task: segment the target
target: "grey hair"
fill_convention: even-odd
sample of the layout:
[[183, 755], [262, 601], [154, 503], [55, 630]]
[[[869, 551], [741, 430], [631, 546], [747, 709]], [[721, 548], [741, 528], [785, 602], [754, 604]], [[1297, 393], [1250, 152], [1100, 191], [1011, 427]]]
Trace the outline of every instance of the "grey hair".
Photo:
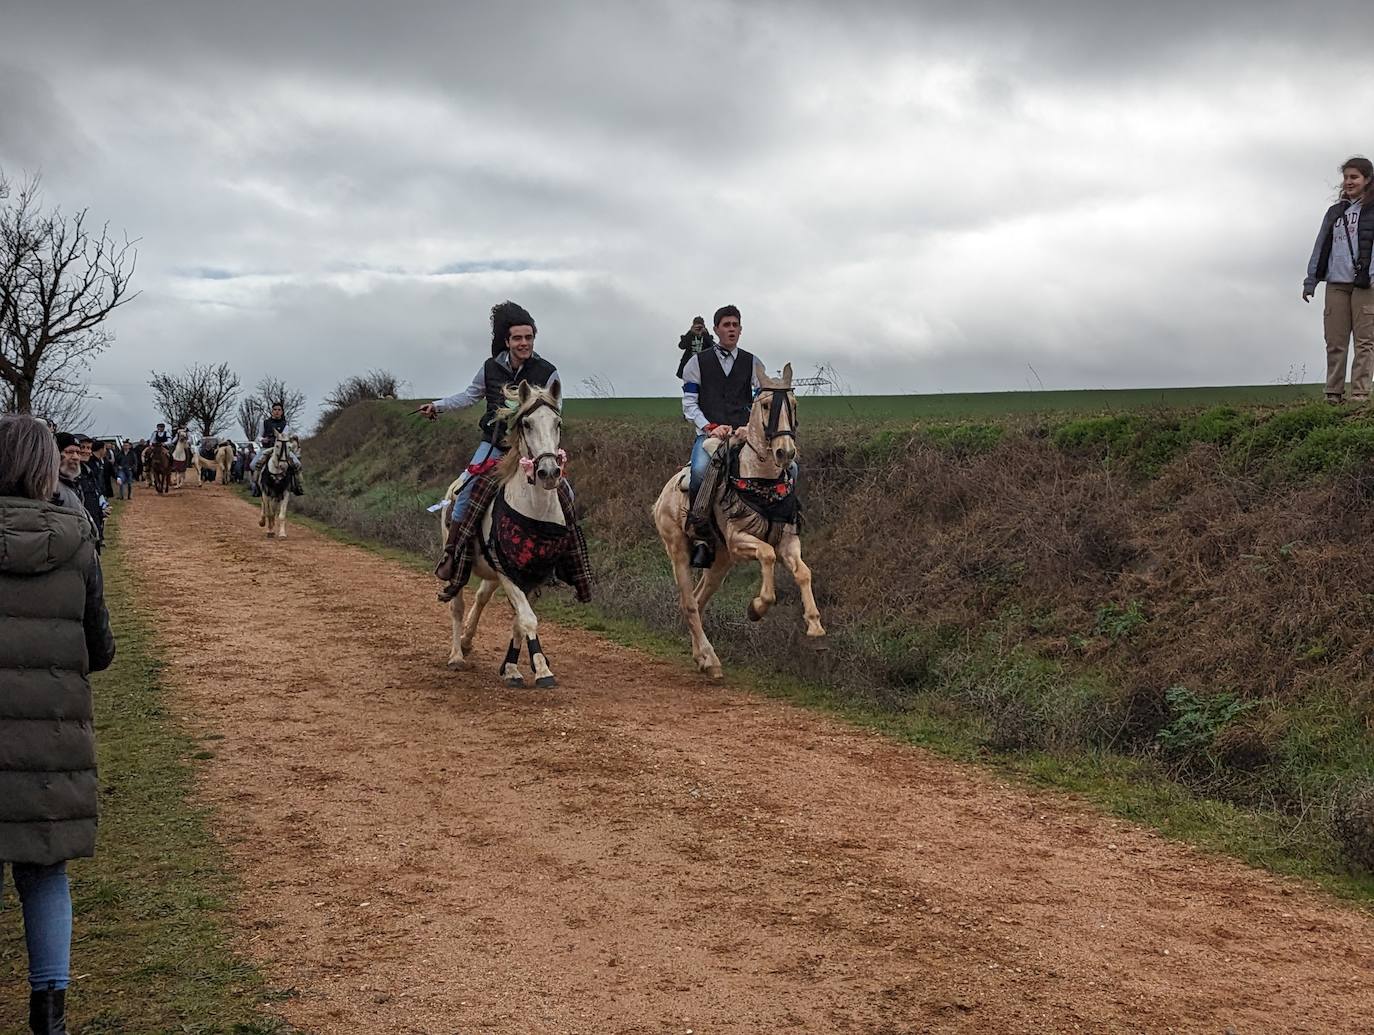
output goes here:
[[44, 501], [53, 498], [57, 491], [59, 474], [59, 453], [55, 439], [46, 422], [25, 414], [7, 414], [0, 418], [0, 496], [15, 496]]

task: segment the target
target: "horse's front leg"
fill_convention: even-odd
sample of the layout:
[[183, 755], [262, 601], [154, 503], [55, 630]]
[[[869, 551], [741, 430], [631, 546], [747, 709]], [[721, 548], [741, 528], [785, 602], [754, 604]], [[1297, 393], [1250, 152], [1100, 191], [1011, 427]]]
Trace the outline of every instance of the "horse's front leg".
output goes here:
[[290, 492], [285, 492], [282, 497], [278, 506], [276, 524], [276, 537], [279, 539], [286, 539], [286, 520], [290, 496]]
[[469, 654], [472, 650], [476, 632], [483, 611], [494, 594], [499, 582], [495, 580], [482, 579], [475, 594], [472, 607], [468, 611], [462, 623], [461, 638], [462, 654]]
[[267, 494], [263, 493], [260, 499], [261, 511], [259, 523], [260, 527], [266, 527], [268, 530], [267, 534], [270, 536], [272, 531], [269, 521], [272, 515], [270, 508], [270, 500]]
[[[553, 689], [557, 683], [538, 637], [538, 620], [526, 594], [503, 576], [500, 582], [515, 613], [511, 649], [515, 650], [517, 659], [521, 642], [527, 647], [534, 672], [536, 688]], [[507, 665], [514, 668], [514, 661], [507, 655]]]
[[792, 575], [801, 596], [807, 637], [815, 639], [825, 638], [826, 633], [821, 623], [820, 616], [813, 592], [811, 571], [802, 558], [800, 537], [792, 533], [783, 536], [779, 549], [779, 556]]
[[747, 617], [752, 621], [760, 621], [776, 601], [775, 572], [777, 553], [767, 542], [744, 532], [727, 533], [729, 551], [733, 557], [757, 560], [760, 566], [761, 582], [758, 595], [752, 599], [747, 609]]

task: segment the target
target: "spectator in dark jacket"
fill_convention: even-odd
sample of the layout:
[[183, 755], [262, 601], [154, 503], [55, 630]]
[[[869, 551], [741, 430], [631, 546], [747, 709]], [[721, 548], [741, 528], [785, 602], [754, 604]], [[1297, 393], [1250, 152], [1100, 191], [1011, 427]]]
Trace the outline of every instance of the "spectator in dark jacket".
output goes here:
[[78, 439], [81, 449], [81, 469], [78, 479], [79, 488], [86, 508], [97, 530], [97, 550], [103, 545], [103, 528], [105, 517], [105, 502], [107, 498], [101, 491], [102, 470], [103, 464], [95, 460], [94, 451], [94, 440], [82, 434]]
[[31, 1031], [48, 1035], [65, 1035], [65, 991], [69, 982], [72, 914], [66, 861], [94, 855], [97, 818], [97, 785], [92, 696], [87, 674], [108, 667], [115, 654], [93, 531], [85, 518], [53, 501], [58, 487], [59, 453], [52, 434], [43, 422], [23, 414], [0, 417], [0, 788], [0, 871], [8, 862], [21, 903], [29, 966]]
[[684, 366], [690, 358], [715, 345], [715, 340], [706, 328], [703, 316], [696, 316], [693, 321], [688, 331], [680, 339], [678, 348], [682, 351], [676, 375], [681, 380]]

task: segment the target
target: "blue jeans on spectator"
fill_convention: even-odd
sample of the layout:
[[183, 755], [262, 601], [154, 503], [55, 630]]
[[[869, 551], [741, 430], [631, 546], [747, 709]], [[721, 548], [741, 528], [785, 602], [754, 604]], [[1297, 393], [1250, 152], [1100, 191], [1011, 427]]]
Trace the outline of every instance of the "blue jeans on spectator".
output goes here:
[[[466, 513], [475, 479], [470, 476], [456, 495], [449, 521], [457, 521]], [[483, 440], [479, 445], [474, 453], [469, 466], [475, 466], [490, 458], [499, 458], [503, 456], [504, 451], [489, 441]]]
[[[65, 861], [49, 866], [11, 863], [13, 879], [21, 904], [29, 965], [29, 983], [33, 991], [62, 990], [68, 988], [72, 929], [72, 909]], [[3, 882], [3, 863], [0, 863], [0, 888]]]

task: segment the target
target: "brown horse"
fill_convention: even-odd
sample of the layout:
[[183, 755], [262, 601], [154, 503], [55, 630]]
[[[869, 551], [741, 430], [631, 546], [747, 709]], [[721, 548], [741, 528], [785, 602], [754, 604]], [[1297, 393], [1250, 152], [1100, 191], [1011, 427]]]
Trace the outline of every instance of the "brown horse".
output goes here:
[[825, 634], [812, 589], [812, 573], [802, 559], [801, 542], [795, 518], [789, 523], [776, 522], [750, 506], [744, 493], [751, 487], [791, 488], [787, 473], [797, 456], [796, 433], [796, 399], [791, 387], [792, 371], [788, 363], [779, 382], [761, 376], [759, 392], [753, 403], [748, 424], [738, 432], [742, 440], [738, 461], [737, 486], [726, 484], [715, 502], [714, 522], [723, 535], [724, 547], [717, 551], [715, 563], [694, 585], [689, 561], [690, 541], [685, 529], [688, 508], [688, 469], [681, 470], [668, 481], [653, 508], [653, 518], [678, 582], [681, 609], [691, 633], [693, 657], [701, 671], [719, 679], [722, 673], [720, 661], [703, 629], [701, 613], [732, 567], [745, 560], [758, 561], [762, 578], [759, 591], [746, 608], [749, 620], [760, 621], [776, 600], [775, 565], [779, 559], [789, 569], [801, 595], [806, 635], [817, 647], [823, 648]]
[[171, 455], [164, 443], [155, 443], [146, 449], [144, 462], [149, 474], [150, 483], [159, 495], [169, 492], [171, 475]]

